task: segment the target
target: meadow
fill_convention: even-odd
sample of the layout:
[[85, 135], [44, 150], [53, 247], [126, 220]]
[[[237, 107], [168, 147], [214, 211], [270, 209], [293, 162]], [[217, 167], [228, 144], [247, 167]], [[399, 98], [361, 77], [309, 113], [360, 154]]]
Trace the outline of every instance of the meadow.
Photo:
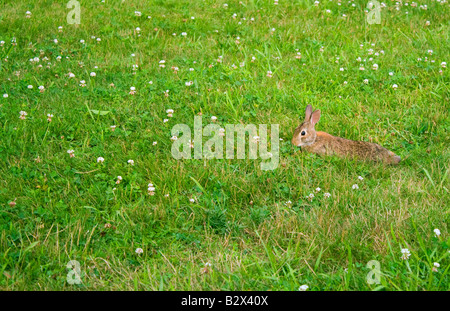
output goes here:
[[[320, 291], [327, 290], [448, 291], [450, 287], [449, 183], [450, 9], [448, 1], [380, 2], [380, 24], [368, 22], [368, 1], [258, 0], [79, 1], [79, 24], [73, 23], [76, 5], [68, 8], [68, 1], [0, 1], [0, 290], [225, 290]], [[173, 125], [184, 123], [193, 128], [194, 117], [201, 115], [205, 124], [279, 124], [279, 166], [273, 170], [261, 170], [259, 159], [176, 159], [171, 155]], [[308, 103], [323, 113], [317, 129], [340, 137], [378, 143], [402, 157], [398, 166], [309, 154], [290, 144], [294, 129], [302, 120]]]

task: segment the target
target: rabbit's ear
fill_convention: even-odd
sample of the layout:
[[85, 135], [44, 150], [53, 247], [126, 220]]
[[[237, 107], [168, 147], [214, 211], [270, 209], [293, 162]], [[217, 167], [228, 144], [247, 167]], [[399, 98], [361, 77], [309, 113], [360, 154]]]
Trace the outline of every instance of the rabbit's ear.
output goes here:
[[315, 125], [318, 121], [319, 121], [321, 112], [319, 111], [321, 110], [315, 110], [311, 115], [311, 117], [310, 122], [311, 122], [314, 127]]
[[312, 111], [312, 107], [313, 106], [309, 105], [306, 107], [305, 114], [305, 121], [309, 121], [311, 116]]

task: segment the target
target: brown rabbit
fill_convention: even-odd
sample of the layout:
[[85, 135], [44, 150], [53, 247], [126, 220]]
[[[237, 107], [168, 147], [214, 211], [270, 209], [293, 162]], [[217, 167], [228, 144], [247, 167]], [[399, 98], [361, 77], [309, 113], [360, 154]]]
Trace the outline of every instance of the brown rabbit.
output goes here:
[[305, 113], [305, 121], [295, 129], [292, 142], [295, 146], [302, 147], [305, 151], [321, 155], [334, 155], [342, 157], [355, 157], [364, 160], [381, 161], [390, 164], [396, 164], [400, 162], [401, 158], [385, 148], [377, 144], [360, 141], [354, 141], [338, 137], [336, 137], [324, 132], [316, 132], [315, 127], [320, 118], [320, 110], [312, 111], [312, 105], [307, 105]]

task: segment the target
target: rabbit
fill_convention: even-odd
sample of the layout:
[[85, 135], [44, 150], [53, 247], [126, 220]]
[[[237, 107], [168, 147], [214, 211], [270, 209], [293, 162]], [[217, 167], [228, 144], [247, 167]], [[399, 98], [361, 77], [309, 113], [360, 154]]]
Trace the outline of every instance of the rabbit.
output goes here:
[[295, 129], [293, 137], [291, 141], [293, 145], [299, 147], [308, 152], [323, 155], [335, 155], [341, 157], [357, 158], [362, 160], [366, 160], [384, 162], [388, 164], [397, 164], [401, 161], [401, 157], [381, 146], [377, 144], [361, 141], [354, 141], [338, 137], [336, 137], [324, 132], [316, 132], [315, 127], [320, 118], [321, 111], [316, 109], [313, 113], [312, 105], [307, 105], [305, 113], [305, 121]]

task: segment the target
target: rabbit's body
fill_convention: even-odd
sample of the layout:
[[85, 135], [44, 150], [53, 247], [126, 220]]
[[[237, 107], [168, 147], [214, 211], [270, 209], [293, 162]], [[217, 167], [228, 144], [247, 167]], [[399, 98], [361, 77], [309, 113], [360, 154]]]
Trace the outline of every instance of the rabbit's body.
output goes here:
[[400, 162], [401, 158], [385, 148], [377, 144], [361, 141], [355, 141], [333, 136], [324, 132], [316, 132], [314, 127], [320, 117], [320, 109], [312, 112], [312, 108], [309, 104], [306, 111], [305, 121], [299, 126], [295, 130], [292, 142], [295, 146], [301, 147], [305, 151], [321, 155], [335, 155], [341, 157], [358, 158], [363, 160], [380, 161], [390, 164], [396, 164]]

